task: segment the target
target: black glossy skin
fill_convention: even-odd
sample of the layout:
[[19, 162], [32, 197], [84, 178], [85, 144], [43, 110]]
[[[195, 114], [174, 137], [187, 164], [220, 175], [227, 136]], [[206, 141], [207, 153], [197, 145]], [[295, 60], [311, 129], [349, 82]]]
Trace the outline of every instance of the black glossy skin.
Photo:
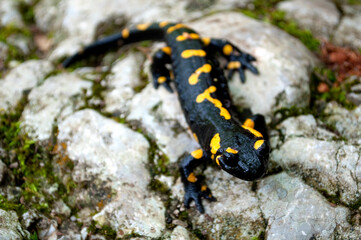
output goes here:
[[[235, 177], [245, 180], [255, 180], [263, 176], [267, 170], [269, 150], [268, 136], [263, 116], [255, 115], [252, 119], [254, 126], [250, 128], [244, 127], [238, 118], [231, 101], [225, 76], [214, 55], [218, 52], [230, 62], [240, 62], [239, 67], [231, 68], [230, 75], [235, 71], [239, 71], [243, 83], [245, 79], [243, 70], [248, 69], [258, 75], [257, 69], [250, 62], [256, 60], [250, 55], [242, 52], [228, 41], [216, 39], [208, 40], [199, 38], [194, 31], [183, 25], [160, 23], [154, 23], [148, 26], [130, 30], [128, 35], [124, 32], [100, 40], [88, 46], [81, 52], [65, 60], [63, 64], [65, 68], [74, 62], [90, 55], [102, 53], [110, 49], [120, 47], [127, 44], [144, 40], [164, 40], [171, 49], [170, 57], [166, 51], [158, 51], [153, 58], [152, 71], [155, 87], [162, 85], [171, 91], [170, 82], [170, 73], [165, 67], [165, 63], [171, 63], [174, 76], [174, 82], [185, 117], [192, 131], [197, 137], [202, 150], [202, 156], [195, 157], [190, 154], [183, 159], [180, 165], [181, 177], [185, 187], [185, 204], [187, 208], [193, 199], [199, 211], [203, 214], [204, 210], [201, 201], [203, 197], [211, 201], [215, 200], [209, 189], [201, 185], [201, 181], [194, 176], [193, 171], [199, 164], [209, 159], [213, 159], [224, 170]], [[200, 73], [195, 84], [189, 82], [190, 76], [205, 64], [209, 64], [211, 70]], [[204, 51], [202, 56], [183, 57], [182, 52], [192, 49]], [[210, 88], [214, 90], [203, 101], [197, 102], [197, 97]], [[218, 144], [212, 144], [212, 139], [219, 135]], [[166, 77], [166, 82], [157, 82], [158, 77]], [[226, 45], [231, 46], [231, 51], [223, 51]], [[220, 115], [222, 107], [227, 114]], [[177, 40], [181, 35], [186, 37], [182, 40]], [[256, 141], [263, 143], [255, 145]], [[228, 151], [229, 147], [233, 152]]]

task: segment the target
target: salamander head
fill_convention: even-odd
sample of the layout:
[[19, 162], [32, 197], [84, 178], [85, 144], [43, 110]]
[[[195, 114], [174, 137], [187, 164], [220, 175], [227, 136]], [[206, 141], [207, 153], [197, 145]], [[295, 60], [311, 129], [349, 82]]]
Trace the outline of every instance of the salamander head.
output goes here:
[[218, 165], [224, 170], [230, 174], [236, 177], [241, 179], [250, 181], [258, 179], [262, 177], [267, 171], [269, 154], [270, 149], [268, 141], [261, 138], [250, 138], [247, 136], [242, 135], [238, 135], [229, 141], [225, 144], [232, 147], [220, 148], [216, 155], [215, 159]]

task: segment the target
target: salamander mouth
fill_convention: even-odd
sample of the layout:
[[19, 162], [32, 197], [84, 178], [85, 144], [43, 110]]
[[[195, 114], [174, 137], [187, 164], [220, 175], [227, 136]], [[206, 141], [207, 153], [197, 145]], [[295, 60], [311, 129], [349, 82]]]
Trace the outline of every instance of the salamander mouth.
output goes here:
[[222, 169], [233, 176], [243, 180], [249, 181], [253, 181], [261, 178], [265, 175], [267, 168], [267, 164], [261, 163], [256, 167], [252, 168], [250, 167], [246, 164], [240, 161], [238, 163], [236, 166], [231, 166], [227, 165], [224, 161], [224, 158], [220, 157], [219, 159], [218, 157], [219, 164]]

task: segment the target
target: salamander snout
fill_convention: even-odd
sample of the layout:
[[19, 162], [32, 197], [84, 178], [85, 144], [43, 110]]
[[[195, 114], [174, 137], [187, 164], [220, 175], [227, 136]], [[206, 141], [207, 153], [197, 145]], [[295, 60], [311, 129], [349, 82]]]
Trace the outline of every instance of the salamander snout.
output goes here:
[[227, 172], [232, 175], [243, 180], [251, 181], [256, 180], [262, 177], [266, 172], [268, 168], [269, 149], [269, 145], [268, 141], [264, 141], [262, 145], [256, 149], [250, 146], [248, 148], [244, 146], [237, 151], [231, 152], [224, 151], [224, 153], [218, 156], [217, 156], [216, 160], [220, 167]]

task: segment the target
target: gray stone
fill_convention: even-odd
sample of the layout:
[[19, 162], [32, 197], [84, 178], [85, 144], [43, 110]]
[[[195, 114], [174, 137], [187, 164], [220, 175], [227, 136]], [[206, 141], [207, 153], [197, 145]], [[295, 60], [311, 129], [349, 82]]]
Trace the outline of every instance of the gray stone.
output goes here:
[[152, 83], [150, 83], [138, 94], [135, 95], [130, 104], [130, 112], [126, 119], [130, 121], [135, 120], [140, 121], [141, 125], [146, 131], [149, 134], [156, 140], [159, 147], [169, 158], [171, 162], [177, 161], [180, 156], [186, 152], [190, 152], [199, 147], [196, 141], [191, 137], [191, 133], [186, 131], [188, 127], [184, 117], [176, 94], [169, 93], [164, 87], [160, 87], [156, 90], [154, 88]]
[[361, 123], [361, 105], [351, 111], [344, 108], [335, 102], [328, 103], [324, 112], [327, 116], [325, 121], [328, 125], [333, 126], [338, 133], [343, 137], [347, 139], [349, 143], [361, 145], [361, 131], [360, 127]]
[[57, 231], [58, 225], [56, 221], [51, 219], [46, 219], [48, 218], [43, 217], [36, 225], [38, 231], [38, 235], [39, 239], [54, 240], [58, 239], [57, 238]]
[[[284, 136], [284, 141], [280, 148], [272, 150], [271, 159], [281, 166], [285, 170], [299, 173], [305, 179], [306, 183], [315, 187], [319, 190], [325, 192], [329, 195], [333, 195], [340, 194], [340, 200], [346, 204], [350, 205], [357, 201], [360, 197], [360, 190], [358, 184], [361, 178], [361, 167], [359, 163], [361, 161], [360, 150], [360, 146], [347, 144], [342, 141], [331, 141], [330, 139], [319, 137], [320, 128], [315, 125], [311, 127], [305, 127], [312, 117], [310, 116], [300, 116], [300, 117], [289, 119], [278, 126]], [[322, 137], [325, 131], [322, 131]]]
[[[129, 20], [130, 25], [147, 22], [158, 22], [166, 20], [170, 20], [174, 22], [183, 22], [199, 18], [205, 15], [216, 11], [229, 10], [236, 8], [243, 7], [252, 0], [247, 0], [235, 1], [236, 0], [206, 1], [197, 1], [155, 0], [148, 1], [138, 0], [129, 1], [123, 0], [100, 0], [91, 2], [83, 0], [63, 0], [58, 3], [54, 0], [42, 0], [39, 7], [41, 10], [35, 11], [37, 22], [39, 22], [43, 29], [50, 29], [60, 32], [56, 35], [63, 35], [68, 36], [66, 40], [60, 42], [58, 46], [50, 55], [50, 59], [56, 59], [63, 56], [71, 54], [80, 49], [82, 45], [90, 43], [94, 36], [96, 28], [100, 23], [106, 21], [109, 16], [116, 17], [124, 17]], [[53, 15], [51, 9], [57, 6], [59, 14]], [[41, 14], [50, 9], [48, 14]], [[51, 21], [46, 21], [51, 18]]]
[[340, 13], [337, 8], [333, 1], [326, 0], [292, 0], [288, 1], [282, 1], [277, 5], [277, 9], [287, 12], [286, 13], [287, 18], [291, 19], [297, 22], [301, 28], [309, 29], [315, 36], [322, 37], [328, 39], [333, 33], [339, 22], [340, 17]]
[[75, 73], [67, 74], [60, 74], [49, 78], [41, 85], [33, 89], [28, 96], [29, 101], [22, 114], [22, 118], [21, 128], [31, 137], [40, 140], [45, 140], [50, 137], [55, 123], [72, 113], [77, 107], [83, 103], [81, 97], [83, 90], [91, 88], [92, 84], [91, 82], [80, 79]]
[[35, 5], [34, 9], [34, 13], [35, 19], [37, 25], [42, 31], [47, 32], [54, 30], [56, 26], [59, 26], [58, 19], [62, 17], [64, 13], [60, 10], [58, 9], [62, 9], [62, 5], [64, 4], [64, 1], [60, 0], [41, 0]]
[[53, 204], [53, 208], [52, 212], [57, 215], [60, 214], [66, 217], [69, 217], [71, 213], [71, 209], [66, 205], [62, 199], [61, 199], [57, 201]]
[[317, 192], [310, 187], [306, 185], [298, 178], [288, 176], [285, 172], [276, 175], [270, 176], [260, 181], [257, 192], [261, 205], [262, 212], [267, 221], [267, 228], [266, 239], [274, 239], [283, 240], [294, 239], [307, 240], [315, 237], [318, 239], [332, 239], [336, 237], [337, 229], [338, 225], [347, 225], [347, 219], [349, 212], [345, 207], [333, 207]]
[[[0, 160], [0, 183], [2, 182], [3, 178], [6, 173], [7, 169], [6, 165]], [[1, 148], [0, 150], [1, 152]]]
[[190, 240], [190, 238], [188, 232], [184, 227], [178, 226], [175, 228], [174, 229], [170, 238], [172, 240]]
[[30, 53], [30, 38], [27, 37], [21, 34], [12, 34], [6, 39], [7, 43], [8, 43], [15, 47], [24, 55], [26, 55]]
[[143, 136], [112, 120], [104, 118], [93, 110], [82, 110], [71, 115], [59, 123], [59, 128], [58, 141], [67, 144], [66, 153], [74, 163], [73, 178], [76, 182], [93, 181], [96, 179], [103, 181], [106, 185], [110, 186], [114, 194], [102, 210], [93, 217], [100, 225], [107, 224], [111, 226], [119, 235], [122, 231], [125, 234], [135, 233], [149, 237], [160, 237], [165, 228], [164, 207], [161, 201], [149, 191], [147, 187], [150, 180], [149, 173], [145, 166], [148, 158], [148, 152], [149, 144]]
[[22, 17], [18, 9], [18, 3], [17, 1], [9, 0], [3, 0], [1, 1], [0, 2], [0, 26], [8, 26], [23, 27], [24, 25], [23, 20], [22, 22]]
[[234, 102], [244, 107], [250, 107], [254, 113], [258, 113], [269, 114], [277, 108], [295, 106], [307, 106], [310, 94], [309, 85], [309, 76], [317, 61], [313, 55], [304, 47], [302, 43], [280, 30], [270, 25], [247, 17], [241, 14], [232, 12], [211, 15], [189, 25], [201, 33], [203, 37], [209, 37], [224, 38], [229, 40], [241, 49], [253, 55], [258, 59], [255, 63], [260, 72], [260, 75], [254, 75], [247, 71], [246, 74], [247, 80], [245, 84], [241, 84], [237, 74], [230, 83], [230, 89]]
[[361, 47], [361, 40], [359, 36], [361, 36], [361, 15], [359, 14], [358, 14], [354, 16], [347, 16], [343, 17], [335, 33], [335, 35], [334, 42], [339, 45], [355, 48], [353, 49], [360, 49]]
[[8, 45], [3, 42], [0, 42], [0, 59], [1, 61], [5, 61], [7, 59], [8, 55], [9, 48]]
[[53, 66], [48, 61], [42, 60], [28, 60], [13, 69], [6, 75], [4, 79], [0, 79], [0, 109], [7, 110], [12, 109], [16, 105], [23, 95], [23, 92], [30, 90], [44, 80], [44, 77], [48, 74], [53, 70]]
[[18, 220], [18, 218], [15, 212], [13, 211], [7, 211], [0, 209], [0, 240], [17, 240], [26, 239], [30, 238], [30, 233], [27, 231], [22, 229], [22, 228]]
[[141, 84], [140, 73], [142, 64], [144, 61], [144, 56], [140, 53], [132, 53], [124, 58], [114, 63], [112, 67], [111, 74], [106, 78], [107, 86], [107, 91], [104, 96], [105, 104], [105, 111], [110, 112], [118, 112], [123, 115], [129, 111], [129, 104], [135, 93], [134, 88]]

